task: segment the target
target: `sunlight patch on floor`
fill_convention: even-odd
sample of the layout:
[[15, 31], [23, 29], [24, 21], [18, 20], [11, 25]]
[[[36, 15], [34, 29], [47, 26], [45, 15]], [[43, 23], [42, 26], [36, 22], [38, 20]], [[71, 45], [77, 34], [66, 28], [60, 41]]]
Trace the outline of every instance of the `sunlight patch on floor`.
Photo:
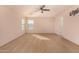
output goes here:
[[49, 38], [39, 35], [35, 34], [33, 34], [33, 36], [41, 40], [51, 40]]

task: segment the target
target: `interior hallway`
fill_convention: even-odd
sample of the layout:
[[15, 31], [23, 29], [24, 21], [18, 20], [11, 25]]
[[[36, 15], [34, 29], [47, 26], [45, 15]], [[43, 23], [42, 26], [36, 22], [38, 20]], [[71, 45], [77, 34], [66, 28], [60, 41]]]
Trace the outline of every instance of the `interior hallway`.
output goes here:
[[0, 48], [0, 52], [7, 52], [11, 53], [12, 52], [45, 52], [43, 53], [48, 52], [52, 52], [50, 53], [55, 52], [79, 52], [79, 46], [78, 46], [75, 44], [59, 36], [55, 34], [24, 34], [24, 35], [20, 37], [15, 40], [12, 41], [5, 45], [1, 47]]

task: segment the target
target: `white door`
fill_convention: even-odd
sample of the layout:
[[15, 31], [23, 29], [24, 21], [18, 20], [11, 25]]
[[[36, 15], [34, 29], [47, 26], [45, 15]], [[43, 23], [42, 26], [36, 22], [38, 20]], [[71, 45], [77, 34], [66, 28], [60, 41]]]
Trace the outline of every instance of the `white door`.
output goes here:
[[57, 18], [55, 21], [55, 22], [54, 26], [55, 24], [54, 29], [55, 33], [59, 35], [62, 35], [63, 31], [63, 19], [64, 21], [63, 17], [59, 17], [61, 18]]

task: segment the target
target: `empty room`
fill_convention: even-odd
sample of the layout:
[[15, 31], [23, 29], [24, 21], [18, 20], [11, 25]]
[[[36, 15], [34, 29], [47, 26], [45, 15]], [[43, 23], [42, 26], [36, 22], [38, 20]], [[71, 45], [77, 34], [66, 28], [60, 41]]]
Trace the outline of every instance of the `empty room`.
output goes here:
[[11, 53], [64, 53], [79, 52], [79, 16], [78, 18], [79, 14], [79, 6], [77, 5], [0, 5], [0, 53], [6, 53], [4, 52]]

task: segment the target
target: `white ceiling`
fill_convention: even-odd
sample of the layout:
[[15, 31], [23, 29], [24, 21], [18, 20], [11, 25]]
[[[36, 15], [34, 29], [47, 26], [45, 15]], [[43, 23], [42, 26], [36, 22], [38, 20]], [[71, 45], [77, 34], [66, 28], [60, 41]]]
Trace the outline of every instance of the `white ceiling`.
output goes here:
[[16, 11], [21, 14], [25, 17], [25, 16], [28, 17], [55, 17], [56, 15], [62, 13], [60, 12], [64, 12], [64, 10], [69, 8], [73, 6], [63, 5], [46, 5], [46, 7], [44, 7], [50, 9], [49, 13], [48, 11], [44, 11], [43, 15], [40, 11], [36, 11], [40, 8], [40, 5], [15, 5], [17, 6], [13, 6]]

